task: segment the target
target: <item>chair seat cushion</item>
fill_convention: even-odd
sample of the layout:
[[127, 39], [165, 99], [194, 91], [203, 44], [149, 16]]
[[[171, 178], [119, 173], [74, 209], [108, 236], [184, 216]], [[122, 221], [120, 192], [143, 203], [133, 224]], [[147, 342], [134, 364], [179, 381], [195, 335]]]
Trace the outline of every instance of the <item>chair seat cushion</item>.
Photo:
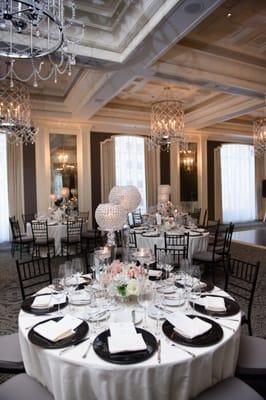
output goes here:
[[249, 386], [239, 379], [234, 377], [232, 378], [228, 378], [221, 382], [220, 382], [209, 389], [205, 391], [195, 398], [194, 400], [263, 400], [263, 398]]
[[198, 261], [205, 262], [207, 262], [211, 263], [213, 259], [215, 263], [222, 260], [222, 256], [217, 254], [214, 254], [214, 259], [213, 257], [213, 253], [210, 251], [203, 251], [205, 252], [200, 252], [193, 254], [193, 260]]
[[6, 381], [0, 385], [0, 400], [17, 400], [15, 399], [24, 400], [54, 400], [53, 396], [48, 392], [49, 391], [34, 379], [25, 374], [20, 374]]
[[78, 236], [73, 236], [68, 238], [66, 237], [61, 238], [61, 242], [65, 244], [70, 243], [70, 244], [79, 243], [80, 241], [80, 237]]
[[266, 340], [261, 338], [251, 336], [241, 335], [239, 354], [237, 365], [237, 375], [266, 375]]
[[15, 334], [0, 336], [0, 371], [4, 372], [13, 371], [14, 373], [23, 372], [24, 370], [24, 366], [21, 353], [18, 335], [16, 332]]

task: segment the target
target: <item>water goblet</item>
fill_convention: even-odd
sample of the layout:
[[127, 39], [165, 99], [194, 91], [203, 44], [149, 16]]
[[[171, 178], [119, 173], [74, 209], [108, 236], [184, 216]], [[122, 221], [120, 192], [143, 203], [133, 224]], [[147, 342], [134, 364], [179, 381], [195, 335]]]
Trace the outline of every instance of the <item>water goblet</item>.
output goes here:
[[147, 328], [147, 312], [148, 308], [152, 303], [154, 299], [154, 291], [152, 286], [150, 283], [146, 282], [143, 286], [139, 288], [138, 303], [143, 307], [145, 312], [144, 315], [144, 328]]
[[55, 291], [53, 292], [52, 293], [52, 298], [57, 305], [57, 311], [58, 315], [61, 315], [60, 310], [60, 306], [65, 298], [65, 289], [60, 278], [55, 278], [52, 280], [52, 284]]

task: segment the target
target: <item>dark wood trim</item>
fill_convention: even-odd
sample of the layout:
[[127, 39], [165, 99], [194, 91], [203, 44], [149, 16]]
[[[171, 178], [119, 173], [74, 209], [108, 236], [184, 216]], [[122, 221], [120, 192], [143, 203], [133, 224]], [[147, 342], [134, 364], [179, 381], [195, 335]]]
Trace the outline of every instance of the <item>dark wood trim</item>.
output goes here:
[[25, 214], [35, 214], [37, 210], [37, 199], [36, 192], [37, 194], [36, 176], [36, 172], [35, 149], [35, 144], [31, 144], [23, 147], [23, 171], [24, 193], [24, 210]]

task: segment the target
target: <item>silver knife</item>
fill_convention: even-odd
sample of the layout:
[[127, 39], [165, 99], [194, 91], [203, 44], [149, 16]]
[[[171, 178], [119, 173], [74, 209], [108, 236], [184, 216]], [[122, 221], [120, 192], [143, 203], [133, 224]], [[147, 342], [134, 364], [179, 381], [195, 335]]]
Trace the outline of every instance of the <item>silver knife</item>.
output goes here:
[[159, 365], [161, 362], [161, 340], [159, 339], [157, 343], [158, 347], [157, 354], [157, 359]]
[[76, 343], [71, 346], [64, 349], [59, 352], [59, 354], [60, 356], [66, 352], [72, 349], [76, 346], [88, 340], [90, 338], [88, 337], [86, 338], [84, 338], [80, 340]]

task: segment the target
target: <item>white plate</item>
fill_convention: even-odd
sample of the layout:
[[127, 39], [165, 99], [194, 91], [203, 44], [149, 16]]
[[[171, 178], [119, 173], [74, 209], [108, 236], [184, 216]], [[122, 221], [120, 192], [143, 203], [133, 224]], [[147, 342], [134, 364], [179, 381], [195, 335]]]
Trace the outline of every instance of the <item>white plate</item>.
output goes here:
[[163, 301], [163, 305], [165, 306], [176, 307], [181, 306], [185, 304], [185, 299], [179, 298], [174, 298], [174, 295], [173, 298], [165, 298]]
[[166, 318], [167, 313], [164, 312], [164, 310], [161, 310], [155, 307], [156, 306], [152, 306], [148, 308], [148, 315], [149, 317], [157, 319], [159, 314], [159, 319], [161, 320]]
[[87, 315], [87, 320], [90, 322], [95, 322], [105, 320], [109, 318], [110, 314], [106, 309], [105, 311], [99, 312], [91, 312], [89, 311]]
[[164, 286], [157, 289], [157, 291], [161, 293], [168, 294], [176, 292], [176, 287], [174, 286]]

